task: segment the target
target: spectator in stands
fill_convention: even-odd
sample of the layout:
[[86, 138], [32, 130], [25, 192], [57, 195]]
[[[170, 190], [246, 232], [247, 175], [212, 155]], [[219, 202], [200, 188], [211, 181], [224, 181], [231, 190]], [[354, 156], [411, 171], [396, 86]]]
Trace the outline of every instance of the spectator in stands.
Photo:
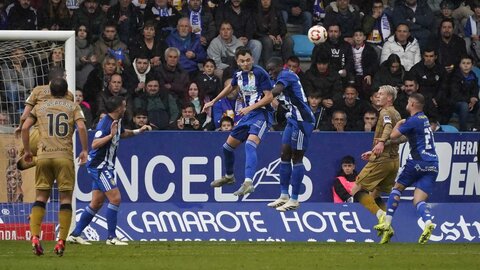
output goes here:
[[434, 31], [433, 33], [437, 38], [439, 34], [438, 30], [442, 31], [441, 30], [441, 25], [444, 20], [448, 20], [451, 21], [452, 25], [451, 34], [454, 34], [463, 37], [463, 29], [462, 24], [459, 20], [454, 17], [453, 16], [454, 3], [450, 0], [442, 0], [440, 4], [441, 11], [440, 16], [436, 17], [435, 20], [434, 27]]
[[155, 25], [155, 21], [146, 21], [140, 35], [138, 35], [129, 45], [131, 59], [135, 59], [140, 55], [146, 55], [150, 62], [152, 68], [157, 67], [162, 63], [165, 51], [167, 47], [165, 40], [160, 37], [161, 36], [156, 34]]
[[201, 130], [203, 124], [197, 117], [194, 106], [192, 103], [186, 103], [182, 105], [180, 118], [176, 121], [176, 129], [179, 130]]
[[310, 107], [315, 117], [314, 133], [320, 131], [320, 127], [325, 115], [325, 110], [321, 104], [321, 100], [320, 92], [312, 92], [307, 96], [307, 100]]
[[203, 65], [203, 73], [198, 75], [195, 81], [197, 84], [199, 89], [204, 92], [206, 96], [211, 100], [216, 97], [221, 90], [222, 90], [221, 85], [221, 80], [214, 73], [216, 66], [215, 61], [211, 59], [206, 59]]
[[181, 16], [180, 12], [176, 9], [166, 0], [155, 0], [146, 5], [144, 16], [144, 20], [147, 21], [151, 20], [156, 22], [156, 31], [159, 37], [163, 39], [167, 37], [169, 33], [177, 26], [177, 23]]
[[189, 18], [190, 25], [192, 26], [192, 32], [198, 36], [202, 45], [207, 48], [209, 43], [213, 40], [217, 34], [217, 31], [214, 18], [208, 8], [202, 8], [202, 0], [188, 0], [186, 8], [182, 9], [182, 16]]
[[[56, 68], [60, 68], [65, 69], [65, 65], [64, 48], [60, 46], [53, 48], [49, 53], [48, 58], [44, 59], [40, 59], [39, 64], [37, 64], [36, 75], [37, 73], [37, 85], [45, 85], [49, 83], [49, 77], [48, 79], [49, 70]], [[36, 60], [38, 59], [33, 59]]]
[[127, 111], [125, 112], [124, 119], [130, 119], [131, 115], [131, 101], [128, 96], [127, 90], [123, 87], [123, 83], [121, 75], [116, 73], [111, 76], [106, 90], [99, 93], [97, 97], [96, 106], [98, 107], [94, 111], [96, 112], [95, 116], [101, 119], [107, 111], [106, 104], [108, 99], [113, 96], [120, 96], [124, 97], [127, 101]]
[[343, 132], [348, 130], [347, 127], [347, 115], [344, 111], [338, 110], [337, 110], [332, 113], [331, 119], [331, 123], [320, 129], [323, 131], [330, 131]]
[[285, 68], [286, 67], [296, 73], [302, 82], [303, 81], [305, 73], [302, 70], [300, 66], [300, 60], [297, 56], [293, 55], [286, 60]]
[[283, 20], [286, 23], [300, 24], [302, 27], [302, 33], [307, 35], [308, 30], [311, 28], [313, 19], [312, 14], [307, 5], [308, 1], [304, 0], [279, 0], [278, 3], [279, 8], [282, 12]]
[[442, 20], [439, 27], [440, 35], [434, 42], [436, 51], [438, 52], [438, 58], [439, 66], [443, 66], [449, 77], [456, 68], [458, 68], [458, 64], [462, 55], [466, 55], [467, 54], [465, 41], [454, 32], [455, 25], [452, 19], [447, 18]]
[[147, 76], [152, 75], [153, 77], [153, 72], [150, 65], [149, 59], [145, 56], [140, 55], [133, 60], [133, 65], [124, 70], [122, 74], [123, 82], [124, 87], [126, 88], [128, 92], [130, 97], [134, 99], [136, 97], [144, 93], [145, 89], [145, 84]]
[[338, 24], [340, 28], [341, 34], [342, 34], [340, 38], [353, 45], [353, 38], [354, 30], [361, 26], [361, 18], [360, 13], [357, 6], [351, 5], [349, 0], [335, 0], [337, 1], [332, 1], [328, 7], [326, 7], [326, 14], [324, 20], [324, 24], [328, 26], [334, 24]]
[[355, 170], [355, 159], [351, 156], [348, 155], [343, 157], [341, 161], [341, 167], [333, 183], [332, 191], [333, 195], [333, 203], [343, 203], [347, 202], [349, 203], [353, 203], [353, 199], [352, 195], [351, 190], [355, 184], [356, 179], [358, 174]]
[[442, 127], [437, 118], [433, 117], [429, 117], [429, 121], [431, 130], [434, 132], [443, 132], [443, 131]]
[[469, 114], [473, 114], [477, 112], [478, 108], [479, 88], [478, 83], [478, 79], [472, 70], [473, 64], [473, 59], [469, 56], [462, 56], [460, 62], [459, 69], [453, 74], [450, 85], [451, 93], [451, 101], [453, 102], [455, 114], [457, 112], [459, 123], [459, 131], [468, 131], [468, 120]]
[[340, 79], [340, 75], [336, 72], [332, 71], [329, 66], [330, 56], [326, 54], [321, 54], [316, 58], [316, 62], [312, 62], [310, 69], [306, 71], [302, 84], [305, 92], [307, 96], [312, 95], [313, 92], [319, 92], [322, 100], [321, 102], [323, 107], [325, 108], [328, 115], [331, 115], [332, 110], [331, 109], [334, 105], [334, 101], [341, 99], [342, 95], [342, 84]]
[[372, 108], [371, 108], [364, 113], [363, 118], [359, 126], [363, 128], [360, 130], [367, 132], [374, 132], [376, 128], [376, 124], [378, 120], [378, 112], [376, 109]]
[[70, 16], [69, 11], [66, 5], [66, 0], [48, 0], [45, 7], [43, 7], [43, 11], [45, 14], [45, 28], [52, 30], [71, 30], [70, 20]]
[[[447, 74], [443, 66], [437, 64], [437, 52], [432, 48], [426, 48], [423, 53], [423, 60], [412, 67], [410, 74], [414, 77], [418, 84], [420, 93], [424, 96], [426, 105], [432, 103], [438, 108], [440, 115], [450, 115], [448, 96], [448, 84], [449, 82]], [[443, 119], [440, 123], [446, 123], [447, 119]], [[424, 113], [428, 116], [427, 112]]]
[[417, 63], [421, 60], [420, 49], [419, 45], [417, 41], [414, 37], [410, 35], [409, 26], [406, 24], [402, 23], [396, 26], [395, 35], [388, 38], [383, 47], [380, 62], [382, 63], [392, 54], [397, 54], [402, 60], [402, 64], [406, 71], [409, 71], [411, 67]]
[[90, 104], [83, 100], [83, 92], [81, 89], [77, 89], [75, 92], [75, 101], [80, 107], [81, 108], [85, 118], [85, 124], [87, 128], [87, 129], [91, 129], [93, 125], [93, 118]]
[[[409, 113], [406, 109], [408, 102], [408, 98], [414, 93], [419, 92], [419, 85], [415, 77], [411, 74], [407, 74], [404, 78], [404, 83], [397, 93], [397, 97], [394, 102], [395, 109], [399, 112], [403, 119], [410, 117]], [[429, 117], [438, 117], [438, 109], [434, 104], [432, 99], [425, 99], [425, 103], [423, 111]], [[449, 116], [451, 114], [447, 112]]]
[[180, 51], [174, 47], [170, 47], [165, 50], [165, 63], [154, 69], [155, 74], [158, 76], [161, 89], [169, 92], [173, 97], [179, 101], [184, 99], [187, 93], [189, 78], [188, 73], [181, 69], [179, 63]]
[[328, 26], [328, 37], [326, 42], [316, 45], [312, 53], [312, 60], [314, 63], [319, 54], [324, 54], [326, 53], [330, 55], [330, 59], [329, 70], [333, 73], [338, 73], [342, 79], [343, 87], [351, 83], [354, 83], [354, 75], [355, 75], [353, 58], [351, 46], [349, 43], [341, 39], [341, 33], [340, 26], [337, 24], [333, 23]]
[[[227, 116], [233, 119], [235, 124], [243, 117], [239, 113], [241, 109], [245, 107], [244, 101], [238, 94], [238, 90], [234, 90], [225, 97], [216, 102], [213, 107], [212, 110], [213, 121], [216, 129], [220, 128], [220, 121], [223, 117]], [[231, 83], [231, 77], [224, 82], [225, 87]]]
[[233, 35], [239, 39], [243, 46], [247, 46], [251, 50], [253, 59], [255, 64], [258, 64], [261, 58], [262, 49], [262, 45], [260, 41], [253, 39], [256, 28], [253, 12], [246, 6], [241, 5], [241, 0], [228, 0], [225, 4], [220, 6], [216, 11], [215, 18], [217, 28], [220, 29], [223, 21], [230, 21], [233, 31]]
[[209, 128], [213, 130], [213, 127], [207, 126], [212, 122], [211, 111], [210, 107], [206, 112], [202, 112], [202, 109], [205, 103], [210, 101], [210, 100], [198, 86], [195, 82], [190, 82], [188, 89], [188, 93], [183, 103], [190, 103], [194, 105], [195, 113], [197, 119], [202, 123], [203, 123], [202, 128]]
[[45, 28], [45, 19], [43, 13], [32, 7], [30, 0], [19, 0], [14, 2], [12, 7], [8, 11], [8, 18], [7, 16], [8, 28], [10, 30], [40, 30]]
[[347, 130], [363, 130], [363, 124], [360, 128], [357, 123], [362, 120], [362, 117], [366, 111], [372, 108], [366, 100], [359, 99], [358, 91], [356, 89], [352, 84], [344, 89], [343, 99], [337, 100], [333, 108], [334, 111], [343, 111], [346, 113], [348, 121], [347, 126], [346, 125]]
[[464, 35], [466, 43], [467, 48], [467, 52], [476, 58], [477, 60], [480, 59], [480, 34], [478, 30], [478, 26], [480, 25], [480, 1], [474, 1], [470, 6], [474, 13], [473, 15], [469, 16], [465, 23], [464, 28]]
[[373, 81], [373, 75], [377, 72], [378, 68], [378, 58], [374, 48], [369, 44], [365, 42], [365, 35], [362, 29], [358, 29], [354, 31], [353, 40], [354, 44], [352, 48], [355, 76], [355, 86], [359, 93], [360, 98], [365, 100], [372, 94], [371, 88]]
[[138, 129], [145, 125], [150, 125], [153, 131], [158, 129], [156, 126], [149, 122], [148, 116], [148, 112], [146, 109], [142, 108], [138, 108], [134, 111], [131, 125], [131, 129]]
[[125, 67], [131, 66], [128, 49], [126, 44], [119, 40], [117, 33], [117, 26], [115, 22], [107, 22], [103, 27], [103, 31], [97, 42], [95, 42], [93, 46], [95, 55], [97, 56], [98, 62], [102, 62], [106, 55], [110, 55], [115, 57], [118, 65], [122, 72]]
[[393, 32], [393, 26], [391, 18], [387, 14], [382, 0], [374, 0], [372, 8], [371, 13], [367, 14], [363, 17], [362, 26], [363, 31], [367, 36], [366, 42], [373, 45], [379, 57], [380, 57], [383, 45]]
[[392, 53], [387, 60], [382, 63], [378, 72], [374, 76], [372, 87], [372, 91], [378, 91], [379, 87], [383, 85], [390, 85], [395, 86], [398, 90], [403, 84], [403, 79], [406, 73], [401, 61], [400, 57], [396, 54]]
[[3, 62], [0, 66], [1, 70], [1, 77], [3, 81], [3, 87], [2, 91], [6, 98], [8, 111], [13, 113], [11, 115], [14, 123], [19, 123], [19, 119], [24, 107], [24, 102], [29, 93], [35, 86], [36, 80], [36, 73], [33, 64], [27, 60], [25, 55], [26, 53], [25, 49], [21, 47], [17, 47], [12, 49], [10, 56], [2, 61]]
[[110, 7], [108, 11], [106, 16], [108, 21], [112, 21], [116, 23], [118, 27], [117, 28], [118, 36], [121, 42], [125, 44], [130, 44], [131, 41], [143, 27], [143, 15], [141, 12], [140, 8], [132, 4], [132, 0], [119, 0], [116, 4]]
[[257, 28], [256, 33], [256, 38], [259, 39], [262, 44], [262, 60], [265, 65], [275, 52], [275, 51], [279, 52], [284, 62], [293, 54], [293, 40], [288, 36], [286, 36], [287, 30], [286, 25], [282, 18], [281, 11], [272, 5], [272, 0], [264, 0], [260, 2], [257, 12], [255, 14], [255, 20]]
[[224, 132], [228, 131], [228, 132], [232, 130], [234, 125], [234, 123], [233, 119], [227, 116], [224, 116], [220, 121], [220, 127], [216, 130], [219, 131], [224, 131]]
[[425, 1], [409, 0], [405, 0], [404, 3], [397, 4], [394, 9], [392, 14], [393, 20], [394, 25], [405, 24], [409, 27], [412, 36], [416, 38], [418, 41], [420, 48], [425, 48], [429, 39], [430, 39], [432, 34], [431, 30], [434, 25], [434, 17], [433, 13], [428, 5]]
[[111, 77], [116, 72], [117, 68], [117, 63], [116, 59], [110, 56], [106, 56], [103, 62], [101, 67], [97, 66], [90, 72], [88, 76], [85, 84], [83, 88], [84, 92], [84, 99], [92, 105], [92, 109], [96, 109], [96, 96], [107, 88]]
[[75, 46], [76, 80], [76, 88], [82, 89], [87, 79], [87, 77], [97, 64], [97, 58], [93, 51], [93, 47], [90, 41], [88, 34], [88, 28], [84, 25], [79, 25], [76, 31]]
[[148, 115], [150, 123], [157, 127], [159, 130], [163, 130], [168, 129], [171, 124], [175, 123], [178, 116], [179, 112], [175, 98], [167, 91], [161, 90], [159, 82], [154, 76], [148, 76], [146, 83], [146, 89], [145, 93], [139, 96], [134, 99], [134, 110], [137, 110], [141, 108], [147, 110]]
[[180, 56], [179, 63], [181, 68], [189, 73], [190, 78], [192, 79], [196, 77], [199, 71], [198, 65], [204, 62], [206, 58], [206, 53], [200, 41], [200, 38], [196, 34], [192, 33], [192, 29], [189, 18], [184, 17], [178, 20], [177, 28], [170, 33], [166, 40], [169, 47], [173, 47], [177, 48], [180, 52]]
[[[242, 41], [233, 35], [233, 30], [232, 26], [230, 22], [225, 21], [220, 24], [219, 35], [213, 39], [209, 46], [207, 50], [208, 57], [215, 61], [216, 66], [215, 75], [222, 79], [225, 77], [231, 77], [229, 76], [236, 67], [235, 55], [235, 51], [238, 47], [243, 46]], [[230, 70], [226, 72], [225, 76], [223, 74], [227, 68]]]
[[13, 134], [15, 129], [11, 124], [10, 119], [7, 113], [3, 111], [0, 111], [0, 134]]
[[97, 40], [101, 33], [103, 24], [106, 22], [106, 16], [101, 10], [98, 4], [98, 0], [86, 0], [81, 3], [80, 8], [75, 10], [71, 20], [73, 27], [77, 28], [81, 25], [87, 26], [88, 32], [90, 35], [90, 39], [93, 43]]

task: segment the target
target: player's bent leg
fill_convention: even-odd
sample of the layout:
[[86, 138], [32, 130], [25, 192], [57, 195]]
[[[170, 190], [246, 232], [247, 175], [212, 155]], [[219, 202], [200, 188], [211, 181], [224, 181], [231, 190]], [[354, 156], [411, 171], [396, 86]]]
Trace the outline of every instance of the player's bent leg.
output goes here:
[[253, 183], [252, 181], [248, 181], [246, 180], [237, 191], [234, 192], [233, 195], [238, 196], [243, 196], [248, 194], [254, 192], [255, 188], [254, 189]]
[[233, 137], [229, 136], [223, 146], [224, 162], [226, 173], [222, 178], [214, 180], [210, 184], [211, 187], [220, 187], [226, 184], [235, 184], [235, 178], [233, 173], [233, 169], [235, 160], [234, 152], [236, 148], [241, 142]]
[[421, 217], [424, 222], [424, 229], [418, 241], [421, 245], [427, 243], [430, 238], [432, 233], [436, 226], [432, 221], [432, 216], [429, 208], [426, 202], [425, 202], [428, 198], [428, 194], [419, 188], [417, 186], [414, 193], [414, 203], [416, 206], [417, 214]]
[[117, 238], [116, 234], [117, 220], [118, 212], [121, 200], [120, 192], [118, 188], [114, 188], [105, 192], [105, 196], [108, 198], [109, 202], [107, 209], [106, 217], [107, 221], [108, 237], [106, 241], [106, 245], [128, 245], [128, 243], [122, 241]]
[[90, 245], [92, 244], [84, 240], [81, 236], [82, 232], [88, 225], [95, 216], [96, 214], [101, 208], [105, 199], [105, 196], [103, 192], [95, 188], [92, 192], [92, 200], [81, 215], [79, 220], [76, 225], [75, 229], [73, 231], [67, 239], [68, 242], [74, 244]]

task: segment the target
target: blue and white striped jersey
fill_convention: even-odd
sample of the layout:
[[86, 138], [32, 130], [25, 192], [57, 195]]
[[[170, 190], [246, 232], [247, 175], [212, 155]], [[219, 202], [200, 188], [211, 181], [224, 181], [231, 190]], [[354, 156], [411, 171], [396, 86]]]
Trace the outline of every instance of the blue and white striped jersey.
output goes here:
[[[263, 91], [271, 91], [273, 87], [269, 76], [267, 72], [260, 66], [254, 65], [251, 71], [245, 71], [239, 70], [234, 73], [231, 84], [234, 87], [238, 85], [240, 90], [239, 93], [245, 102], [245, 106], [249, 106], [256, 103], [261, 99], [263, 95]], [[271, 106], [269, 105], [264, 109], [272, 110]]]
[[[124, 132], [124, 128], [122, 127], [121, 118], [118, 122], [118, 130], [116, 135], [106, 144], [99, 148], [90, 150], [88, 157], [87, 167], [97, 169], [104, 169], [102, 168], [114, 169], [116, 154], [119, 143], [120, 138], [120, 134]], [[101, 138], [107, 136], [111, 133], [111, 126], [114, 120], [107, 113], [100, 121], [97, 125], [95, 133], [94, 138], [95, 139]]]

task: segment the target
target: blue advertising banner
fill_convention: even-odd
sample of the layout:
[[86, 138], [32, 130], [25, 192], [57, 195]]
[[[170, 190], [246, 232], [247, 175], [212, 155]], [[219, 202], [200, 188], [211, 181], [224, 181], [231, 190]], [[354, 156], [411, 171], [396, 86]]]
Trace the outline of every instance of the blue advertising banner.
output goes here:
[[[160, 241], [267, 241], [288, 242], [292, 241], [311, 242], [379, 242], [373, 227], [378, 220], [359, 204], [303, 203], [297, 211], [279, 212], [263, 203], [170, 203], [126, 203], [121, 205], [118, 217], [117, 236], [123, 240]], [[468, 203], [441, 203], [430, 205], [436, 227], [429, 241], [434, 242], [480, 242], [480, 225], [478, 211], [478, 204]], [[413, 205], [405, 202], [398, 208], [392, 224], [396, 232], [391, 242], [417, 242], [423, 230], [423, 221], [416, 216]], [[105, 209], [102, 209], [83, 232], [87, 240], [105, 240], [107, 236], [107, 225], [105, 217]], [[86, 203], [77, 204], [76, 220], [80, 218]]]
[[[116, 163], [116, 178], [120, 188], [123, 202], [142, 203], [190, 203], [235, 202], [240, 200], [244, 202], [266, 202], [279, 197], [279, 173], [278, 169], [281, 139], [281, 132], [268, 132], [258, 149], [259, 160], [254, 180], [255, 192], [240, 199], [232, 194], [239, 186], [244, 176], [244, 145], [235, 150], [236, 157], [235, 172], [237, 184], [214, 189], [208, 183], [224, 174], [222, 162], [222, 146], [229, 134], [221, 132], [148, 132], [136, 137], [121, 140]], [[304, 159], [306, 171], [299, 201], [304, 202], [332, 202], [332, 184], [339, 169], [341, 157], [352, 154], [356, 159], [358, 172], [366, 163], [360, 159], [360, 154], [372, 148], [373, 133], [354, 132], [348, 133], [338, 133], [320, 132], [313, 134], [309, 148]], [[430, 202], [440, 203], [451, 202], [480, 202], [480, 174], [476, 159], [477, 148], [480, 133], [435, 133], [436, 146], [440, 161], [440, 172]], [[88, 202], [91, 197], [91, 181], [84, 166], [78, 170], [76, 197], [79, 202]], [[404, 164], [409, 152], [408, 143], [400, 146], [401, 165]], [[411, 188], [404, 193], [403, 199], [411, 200], [413, 193]]]

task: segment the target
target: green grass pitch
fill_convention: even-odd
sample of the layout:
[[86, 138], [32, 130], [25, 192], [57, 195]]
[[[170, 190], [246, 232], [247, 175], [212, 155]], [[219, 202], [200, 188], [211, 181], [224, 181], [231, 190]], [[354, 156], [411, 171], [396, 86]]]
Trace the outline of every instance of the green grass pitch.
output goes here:
[[478, 269], [480, 253], [480, 244], [428, 244], [424, 245], [391, 243], [387, 245], [380, 245], [372, 243], [253, 243], [243, 242], [130, 242], [130, 246], [106, 246], [103, 242], [95, 243], [91, 246], [68, 245], [63, 257], [58, 257], [52, 252], [55, 242], [42, 242], [46, 254], [38, 257], [32, 254], [29, 242], [19, 241], [0, 241], [0, 269], [46, 269], [50, 270], [57, 269], [83, 269], [87, 270], [102, 269], [209, 269], [246, 269], [250, 270], [265, 269], [403, 269]]

